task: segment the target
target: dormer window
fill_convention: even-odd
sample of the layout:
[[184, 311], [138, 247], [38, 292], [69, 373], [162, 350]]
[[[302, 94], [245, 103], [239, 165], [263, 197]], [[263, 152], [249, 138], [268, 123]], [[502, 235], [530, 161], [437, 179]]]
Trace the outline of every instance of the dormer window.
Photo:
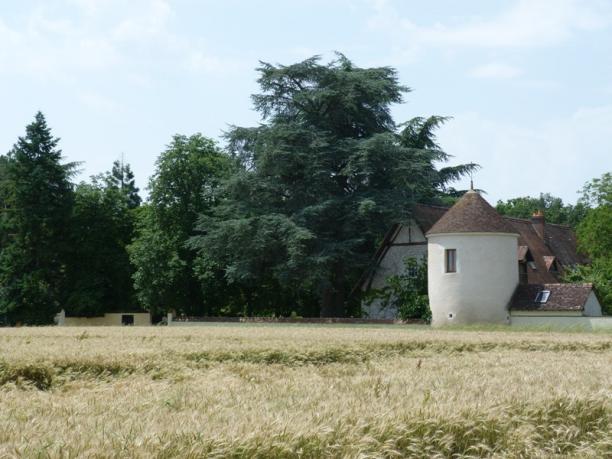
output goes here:
[[446, 249], [445, 252], [445, 272], [448, 273], [455, 273], [456, 271], [456, 249]]
[[539, 292], [538, 292], [535, 299], [535, 303], [544, 304], [548, 301], [550, 294], [550, 290], [543, 290]]

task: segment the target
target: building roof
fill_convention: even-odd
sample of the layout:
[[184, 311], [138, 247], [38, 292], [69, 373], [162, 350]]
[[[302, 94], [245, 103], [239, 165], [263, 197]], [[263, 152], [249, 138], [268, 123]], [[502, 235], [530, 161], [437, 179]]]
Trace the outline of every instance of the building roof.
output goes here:
[[[519, 234], [517, 250], [517, 261], [524, 262], [532, 262], [527, 268], [527, 280], [529, 284], [557, 283], [565, 268], [580, 264], [586, 264], [589, 260], [577, 251], [577, 242], [573, 230], [568, 226], [548, 223], [544, 222], [544, 233], [543, 237], [536, 231], [533, 221], [500, 215], [491, 207], [498, 217], [506, 221], [513, 228], [510, 232]], [[425, 235], [444, 215], [449, 213], [450, 208], [425, 204], [416, 204], [413, 210], [413, 219]], [[366, 280], [370, 279], [385, 255], [395, 236], [401, 229], [402, 225], [396, 224], [391, 227], [374, 255], [371, 266], [364, 272], [354, 290], [355, 291], [363, 286]], [[557, 263], [558, 272], [551, 270], [552, 264], [547, 265], [546, 258], [552, 256]]]
[[519, 235], [519, 246], [527, 246], [535, 268], [528, 266], [528, 282], [536, 284], [541, 283], [554, 283], [558, 281], [558, 273], [554, 272], [551, 260], [556, 260], [559, 274], [563, 272], [564, 267], [569, 267], [579, 264], [586, 264], [589, 260], [578, 253], [575, 235], [571, 228], [567, 226], [545, 223], [544, 238], [538, 234], [532, 222], [528, 220], [509, 217], [504, 217], [513, 227]]
[[516, 233], [518, 232], [501, 216], [497, 212], [477, 191], [469, 190], [428, 230], [427, 235], [447, 233]]
[[[509, 309], [516, 310], [541, 311], [582, 311], [590, 294], [593, 290], [593, 285], [589, 283], [580, 283], [576, 284], [562, 283], [547, 283], [543, 284], [527, 284], [518, 286], [512, 298]], [[544, 291], [549, 291], [550, 295], [545, 303], [540, 303], [535, 301], [538, 293]]]

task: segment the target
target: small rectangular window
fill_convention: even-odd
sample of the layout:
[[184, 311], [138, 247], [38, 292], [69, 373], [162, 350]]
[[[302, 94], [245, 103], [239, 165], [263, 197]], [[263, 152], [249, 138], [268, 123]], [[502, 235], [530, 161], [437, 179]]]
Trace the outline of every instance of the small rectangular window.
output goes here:
[[550, 291], [548, 290], [543, 290], [537, 293], [535, 301], [537, 303], [545, 304], [548, 300], [550, 295]]
[[445, 252], [445, 264], [446, 272], [448, 273], [452, 273], [456, 272], [456, 249], [446, 249]]

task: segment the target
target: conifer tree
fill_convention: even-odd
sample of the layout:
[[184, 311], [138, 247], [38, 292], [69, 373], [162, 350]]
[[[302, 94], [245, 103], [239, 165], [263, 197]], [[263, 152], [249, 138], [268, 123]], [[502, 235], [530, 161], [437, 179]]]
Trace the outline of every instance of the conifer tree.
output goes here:
[[108, 188], [114, 188], [119, 190], [126, 195], [130, 208], [135, 208], [139, 206], [142, 201], [139, 195], [139, 189], [135, 184], [135, 178], [133, 173], [129, 164], [117, 160], [113, 162], [111, 171], [105, 175], [104, 180]]
[[261, 92], [253, 96], [255, 108], [262, 115], [263, 123], [255, 128], [233, 127], [227, 135], [230, 151], [243, 167], [243, 173], [235, 174], [226, 184], [224, 198], [212, 217], [204, 215], [200, 222], [201, 236], [192, 239], [192, 245], [200, 250], [200, 275], [204, 278], [220, 268], [229, 281], [257, 285], [270, 285], [273, 279], [279, 290], [298, 292], [318, 292], [321, 316], [340, 316], [346, 314], [346, 295], [367, 264], [379, 240], [392, 223], [407, 221], [414, 202], [431, 201], [447, 190], [448, 183], [476, 167], [471, 164], [437, 170], [436, 165], [449, 158], [435, 142], [434, 130], [445, 120], [439, 117], [416, 118], [398, 127], [391, 116], [391, 106], [401, 102], [409, 89], [398, 82], [396, 71], [389, 67], [359, 68], [341, 54], [336, 60], [324, 65], [317, 56], [289, 66], [261, 63], [259, 81]]
[[26, 127], [26, 135], [20, 138], [9, 153], [6, 166], [4, 186], [7, 196], [3, 211], [4, 235], [5, 242], [0, 251], [0, 313], [7, 313], [12, 323], [21, 322], [31, 324], [51, 323], [54, 314], [61, 308], [68, 244], [67, 235], [73, 199], [73, 193], [70, 178], [76, 168], [74, 163], [62, 163], [61, 151], [57, 148], [59, 139], [53, 137], [42, 113], [38, 112], [33, 122]]

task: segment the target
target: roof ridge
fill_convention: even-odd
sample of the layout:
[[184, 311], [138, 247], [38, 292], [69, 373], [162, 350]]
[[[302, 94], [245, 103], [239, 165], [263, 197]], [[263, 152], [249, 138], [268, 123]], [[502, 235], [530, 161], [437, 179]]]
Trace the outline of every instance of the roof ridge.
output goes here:
[[[501, 217], [508, 220], [513, 220], [528, 223], [532, 223], [530, 219], [528, 218], [523, 218], [511, 216], [500, 214]], [[566, 228], [572, 229], [571, 225], [562, 224], [547, 222], [545, 220], [545, 225], [551, 225]]]

